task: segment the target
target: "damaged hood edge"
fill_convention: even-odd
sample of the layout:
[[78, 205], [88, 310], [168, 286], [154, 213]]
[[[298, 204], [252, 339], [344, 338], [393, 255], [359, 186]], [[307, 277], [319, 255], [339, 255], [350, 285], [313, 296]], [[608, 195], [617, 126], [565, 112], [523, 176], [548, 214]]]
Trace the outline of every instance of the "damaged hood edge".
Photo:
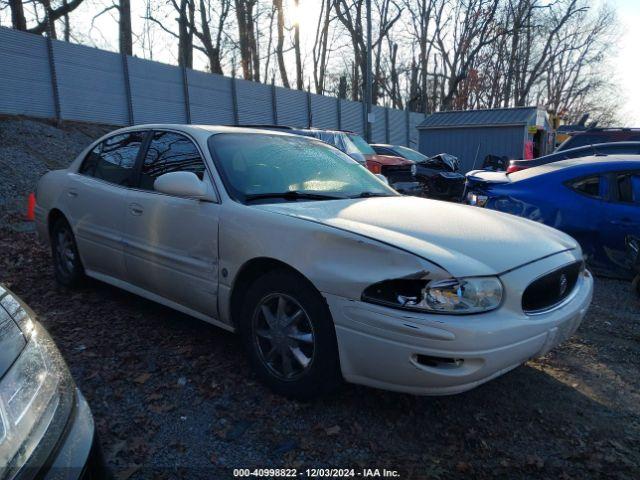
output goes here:
[[557, 253], [578, 248], [577, 242], [567, 235], [538, 223], [510, 215], [474, 207], [413, 197], [387, 197], [320, 202], [298, 202], [256, 205], [260, 209], [322, 224], [353, 233], [390, 245], [418, 256], [442, 268], [457, 277], [498, 275]]

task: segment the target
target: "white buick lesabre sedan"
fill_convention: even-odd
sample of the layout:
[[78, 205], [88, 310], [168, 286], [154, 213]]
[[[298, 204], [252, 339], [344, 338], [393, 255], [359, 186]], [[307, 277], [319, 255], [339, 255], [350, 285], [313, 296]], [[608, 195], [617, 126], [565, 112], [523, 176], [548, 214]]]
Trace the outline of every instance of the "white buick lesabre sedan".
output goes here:
[[583, 265], [581, 249], [571, 237], [543, 225], [494, 211], [400, 195], [342, 152], [316, 140], [270, 131], [194, 125], [143, 125], [115, 131], [96, 141], [77, 157], [68, 169], [47, 173], [38, 184], [36, 215], [38, 233], [52, 248], [55, 276], [62, 285], [73, 286], [86, 275], [130, 291], [229, 330], [239, 332], [258, 376], [278, 393], [305, 399], [331, 390], [343, 378], [350, 382], [416, 394], [451, 394], [468, 390], [544, 353], [574, 333], [592, 300], [593, 279]]

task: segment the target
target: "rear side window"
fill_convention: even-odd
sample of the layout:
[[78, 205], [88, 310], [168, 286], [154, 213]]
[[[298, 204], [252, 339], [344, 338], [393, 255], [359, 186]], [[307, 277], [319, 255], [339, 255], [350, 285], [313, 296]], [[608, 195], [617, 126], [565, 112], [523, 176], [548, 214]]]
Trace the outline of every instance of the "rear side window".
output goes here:
[[131, 177], [140, 148], [144, 140], [146, 132], [138, 131], [113, 136], [105, 140], [99, 144], [88, 154], [80, 168], [79, 173], [122, 186], [131, 186]]
[[154, 180], [165, 173], [182, 171], [193, 172], [202, 180], [206, 169], [202, 158], [195, 144], [188, 138], [183, 135], [172, 132], [158, 131], [154, 133], [143, 163], [140, 178], [140, 188], [147, 190], [154, 190]]
[[570, 187], [575, 191], [584, 195], [595, 198], [600, 198], [600, 176], [595, 176], [593, 177], [584, 178], [570, 182]]
[[628, 203], [640, 204], [640, 172], [618, 174], [616, 177], [617, 195], [618, 201]]

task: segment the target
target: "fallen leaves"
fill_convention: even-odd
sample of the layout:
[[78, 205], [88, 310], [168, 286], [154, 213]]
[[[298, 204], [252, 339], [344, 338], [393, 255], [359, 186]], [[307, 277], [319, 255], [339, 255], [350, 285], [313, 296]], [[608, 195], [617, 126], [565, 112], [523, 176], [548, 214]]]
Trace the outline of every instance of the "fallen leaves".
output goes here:
[[134, 379], [134, 383], [135, 382], [139, 384], [144, 384], [151, 378], [152, 374], [147, 372], [141, 374]]

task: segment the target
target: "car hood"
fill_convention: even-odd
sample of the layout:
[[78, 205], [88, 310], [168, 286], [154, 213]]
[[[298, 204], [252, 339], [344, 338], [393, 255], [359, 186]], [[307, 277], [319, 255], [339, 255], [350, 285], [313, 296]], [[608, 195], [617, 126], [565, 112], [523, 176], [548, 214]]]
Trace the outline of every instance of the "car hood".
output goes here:
[[367, 161], [371, 161], [379, 163], [383, 165], [398, 166], [411, 165], [415, 162], [396, 156], [385, 155], [371, 154], [365, 154], [364, 156]]
[[371, 238], [411, 252], [440, 266], [455, 276], [495, 275], [549, 255], [577, 247], [577, 243], [570, 237], [556, 230], [541, 224], [514, 216], [490, 210], [428, 199], [398, 196], [362, 199], [255, 205], [260, 209], [334, 227]]

